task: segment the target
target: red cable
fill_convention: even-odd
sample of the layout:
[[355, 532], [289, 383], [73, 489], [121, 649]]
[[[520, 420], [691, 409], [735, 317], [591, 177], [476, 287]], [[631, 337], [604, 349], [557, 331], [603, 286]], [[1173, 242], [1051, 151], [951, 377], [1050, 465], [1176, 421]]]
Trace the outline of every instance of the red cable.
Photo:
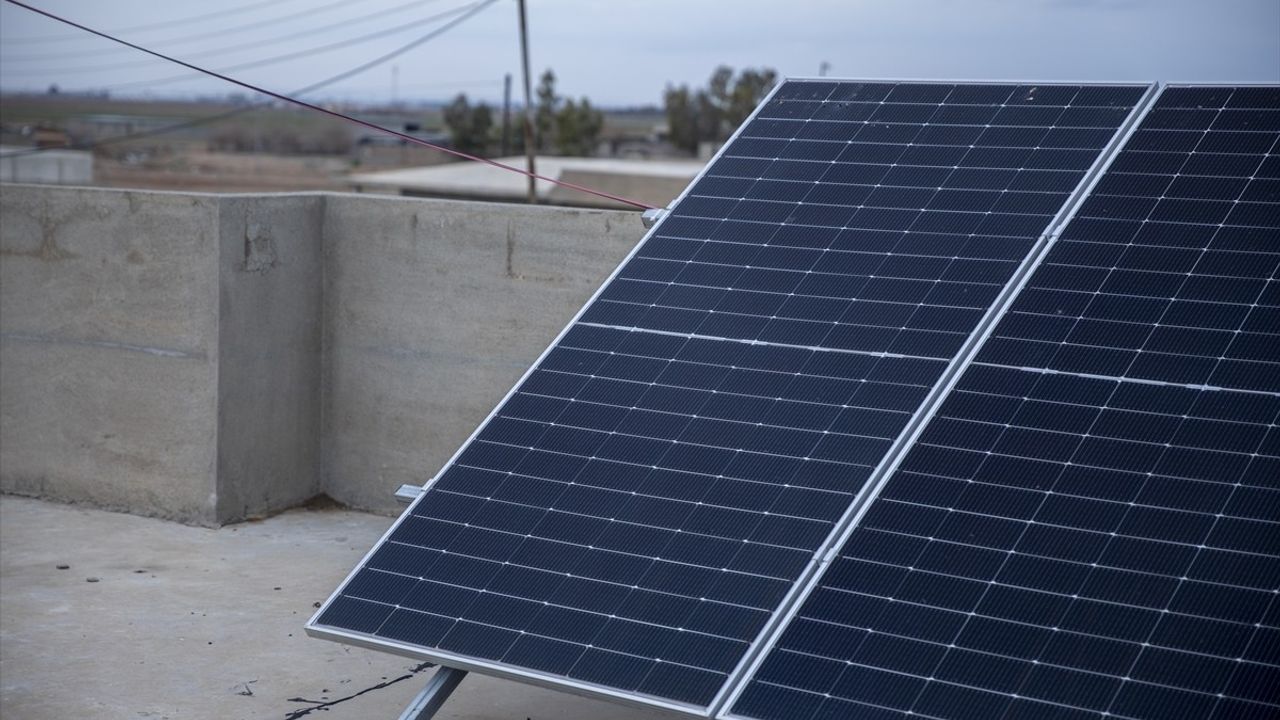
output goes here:
[[655, 206], [561, 180], [551, 178], [500, 162], [466, 153], [422, 140], [413, 136], [269, 90], [143, 47], [27, 4], [18, 0], [4, 0], [10, 3], [62, 23], [176, 64], [268, 96], [400, 138], [408, 142], [428, 147], [447, 154], [499, 168], [588, 194], [611, 200], [641, 209], [651, 209]]

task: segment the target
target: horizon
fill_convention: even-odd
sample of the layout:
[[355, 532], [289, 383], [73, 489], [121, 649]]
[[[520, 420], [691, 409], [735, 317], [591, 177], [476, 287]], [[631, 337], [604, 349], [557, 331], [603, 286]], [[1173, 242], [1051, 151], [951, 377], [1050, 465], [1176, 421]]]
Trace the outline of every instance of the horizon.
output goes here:
[[[717, 66], [776, 69], [780, 77], [814, 77], [826, 66], [831, 78], [1080, 81], [1276, 81], [1280, 75], [1280, 4], [1270, 0], [1228, 0], [1211, 4], [1190, 0], [981, 0], [960, 4], [939, 0], [901, 0], [890, 5], [842, 0], [812, 0], [781, 13], [763, 0], [743, 0], [733, 14], [714, 4], [660, 0], [622, 5], [576, 0], [529, 4], [531, 70], [535, 78], [550, 67], [557, 75], [557, 89], [564, 97], [587, 97], [598, 107], [615, 109], [659, 105], [668, 85], [702, 87]], [[381, 33], [395, 36], [230, 75], [285, 93], [359, 65], [449, 21], [427, 22], [430, 17], [473, 7], [462, 0], [378, 0], [361, 4], [357, 16], [349, 16], [350, 4], [305, 0], [235, 5], [210, 13], [199, 0], [173, 0], [160, 9], [140, 0], [97, 3], [86, 0], [42, 0], [42, 8], [209, 67], [245, 64]], [[211, 77], [176, 80], [174, 67], [6, 3], [0, 9], [0, 92], [41, 94], [54, 84], [67, 94], [108, 90], [112, 99], [179, 100], [237, 92]], [[502, 0], [392, 61], [306, 97], [323, 101], [374, 104], [444, 102], [462, 92], [475, 100], [501, 105], [503, 74], [513, 74], [513, 102], [523, 97], [514, 1]], [[146, 18], [151, 29], [121, 28], [123, 17]], [[230, 40], [209, 41], [218, 34], [235, 36]], [[307, 40], [281, 40], [281, 32]]]

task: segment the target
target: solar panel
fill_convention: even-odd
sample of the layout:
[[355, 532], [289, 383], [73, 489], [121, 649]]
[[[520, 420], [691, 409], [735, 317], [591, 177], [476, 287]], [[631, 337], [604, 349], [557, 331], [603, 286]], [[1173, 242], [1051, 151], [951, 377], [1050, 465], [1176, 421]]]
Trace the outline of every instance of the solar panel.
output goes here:
[[842, 516], [1071, 195], [1095, 164], [1149, 86], [1016, 85], [789, 81], [777, 89], [311, 622], [312, 634], [390, 649], [452, 665], [705, 715], [815, 560]]
[[1280, 282], [1280, 87], [1178, 87], [1166, 88], [1031, 277], [757, 668], [732, 710], [737, 717], [798, 720], [814, 718], [1280, 718]]

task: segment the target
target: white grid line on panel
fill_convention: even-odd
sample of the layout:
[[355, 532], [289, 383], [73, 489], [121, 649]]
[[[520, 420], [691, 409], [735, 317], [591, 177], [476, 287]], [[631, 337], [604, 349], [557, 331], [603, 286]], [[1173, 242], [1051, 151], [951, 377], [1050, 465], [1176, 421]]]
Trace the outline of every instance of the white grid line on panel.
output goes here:
[[[1016, 366], [975, 360], [974, 365], [1050, 375], [1065, 375], [1083, 378], [1118, 382], [1196, 390], [1237, 393], [1274, 397], [1280, 394], [1268, 391], [1243, 388], [1235, 388], [1206, 384], [1180, 383], [1142, 378], [1115, 376], [1038, 367]], [[1243, 360], [1240, 362], [1260, 362]]]
[[[764, 347], [774, 347], [807, 351], [850, 354], [881, 358], [909, 359], [936, 362], [946, 362], [945, 358], [911, 355], [886, 351], [877, 351], [832, 347], [817, 345], [806, 345], [701, 334], [694, 332], [683, 332], [632, 326], [623, 326], [592, 322], [582, 322], [578, 325], [627, 332], [639, 332], [691, 339], [718, 341]], [[853, 380], [850, 378], [840, 378], [832, 376], [810, 375], [763, 370], [760, 372], [778, 372], [779, 374], [832, 379]], [[602, 300], [606, 302], [681, 310], [688, 308]], [[914, 329], [910, 328], [858, 325], [862, 327], [891, 330]], [[738, 315], [761, 318], [766, 316], [753, 316], [742, 313], [721, 312], [722, 315]], [[818, 321], [809, 321], [794, 319], [799, 322], [810, 322], [821, 325], [832, 324]], [[574, 349], [592, 352], [601, 352], [588, 348], [579, 348], [575, 346]], [[722, 366], [734, 369], [754, 369], [744, 367]], [[610, 378], [620, 380], [623, 378]]]
[[[530, 566], [506, 562], [497, 562], [481, 557], [394, 541], [390, 541], [395, 545], [433, 551], [506, 566], [515, 567], [561, 577], [565, 579], [576, 578], [613, 586], [647, 590], [652, 593], [755, 612], [766, 613], [763, 609], [704, 598], [692, 597], [566, 573], [553, 572]], [[623, 615], [607, 613], [546, 601], [529, 601], [538, 603], [545, 607], [562, 609], [608, 619], [616, 619], [657, 628], [667, 629], [747, 645], [745, 640], [684, 628], [675, 628]], [[478, 588], [372, 567], [370, 571], [438, 585], [470, 591], [482, 594], [528, 601], [524, 597], [482, 588]], [[396, 604], [356, 594], [347, 595], [365, 601], [407, 610], [511, 630], [519, 631], [521, 628], [438, 614], [401, 604]], [[623, 651], [601, 648], [634, 657], [645, 657]], [[654, 562], [664, 562], [655, 557]], [[585, 647], [591, 647], [585, 643], [581, 643]]]
[[[1214, 545], [1204, 542], [1198, 544], [1113, 531], [1098, 530], [1034, 519], [1035, 513], [1029, 519], [1023, 519], [952, 507], [946, 507], [884, 497], [881, 502], [896, 505], [946, 511], [949, 516], [953, 514], [994, 519], [1017, 525], [1050, 527], [1103, 538], [1115, 538], [1136, 540], [1192, 550], [1209, 549], [1242, 556], [1271, 557], [1265, 553], [1256, 552]], [[1264, 525], [1279, 525], [1275, 521], [1229, 516], [1230, 517]], [[1147, 508], [1151, 506], [1130, 502], [1104, 501], [1117, 505], [1133, 508]], [[1028, 491], [1045, 497], [1064, 494], [1056, 491]], [[1093, 567], [1109, 567], [1120, 570], [1127, 568], [1096, 563], [1087, 563]], [[1224, 513], [1194, 513], [1213, 518], [1225, 517]], [[956, 478], [965, 484], [1001, 486]], [[1006, 551], [977, 544], [958, 543], [1002, 552]], [[1169, 576], [1175, 579], [1186, 579], [1185, 575]], [[934, 541], [940, 539], [926, 536], [925, 540]], [[1160, 510], [1172, 510], [1164, 507], [1155, 507]], [[1278, 526], [1275, 531], [1280, 531]]]
[[[1130, 667], [1129, 672], [1121, 682], [1128, 681], [1128, 675], [1132, 673], [1138, 667], [1138, 663], [1142, 660], [1147, 645], [1155, 635], [1160, 626], [1160, 622], [1158, 619], [1148, 634], [1148, 636], [1143, 648], [1135, 657]], [[1209, 529], [1205, 532], [1204, 539], [1206, 540], [1212, 536], [1213, 532], [1217, 525], [1218, 519], [1222, 517], [1222, 514], [1228, 507], [1236, 489], [1241, 485], [1237, 482], [1231, 492], [1223, 501], [1219, 509], [1219, 512], [1213, 521]], [[1188, 564], [1188, 568], [1193, 567], [1199, 556], [1200, 551], [1205, 547], [1203, 541], [1196, 549], [1191, 561]], [[1113, 695], [1110, 703], [1107, 709], [1109, 710], [1114, 706], [1120, 695], [1121, 689], [1118, 688]], [[1265, 436], [1258, 439], [1258, 443], [1253, 454], [1256, 457], [1261, 446], [1265, 440]], [[1277, 140], [1273, 141], [1271, 149], [1274, 151], [1278, 143], [1280, 143], [1280, 134], [1277, 134]], [[1168, 610], [1168, 605], [1176, 595], [1176, 590], [1166, 604], [1165, 610]], [[1160, 321], [1168, 311], [1168, 306], [1155, 325], [1158, 326]], [[1228, 687], [1232, 677], [1228, 677], [1223, 687]], [[1255, 167], [1255, 175], [1257, 170], [1261, 168], [1263, 160], [1259, 160], [1257, 169]], [[1260, 291], [1253, 304], [1256, 306], [1257, 300], [1261, 298], [1262, 291]], [[1150, 340], [1151, 335], [1148, 335], [1143, 344], [1144, 347]], [[1201, 142], [1211, 134], [1207, 132], [1201, 137]], [[1151, 208], [1153, 213], [1155, 209], [1160, 206], [1158, 202]], [[1191, 271], [1187, 273], [1187, 278], [1191, 277], [1194, 270], [1194, 266]], [[1197, 264], [1203, 259], [1205, 251], [1202, 251], [1200, 259]], [[1248, 317], [1241, 319], [1241, 328]], [[1194, 150], [1188, 154], [1188, 158], [1194, 154]], [[1131, 361], [1130, 367], [1131, 369], [1134, 361]], [[1181, 286], [1177, 292], [1181, 293]], [[1211, 370], [1210, 377], [1214, 374]], [[1219, 699], [1223, 696], [1219, 693]], [[1221, 110], [1218, 112], [1220, 117]], [[1220, 356], [1219, 363], [1222, 359]], [[1185, 581], [1179, 580], [1180, 583]], [[1241, 189], [1243, 193], [1244, 188]], [[1214, 366], [1216, 370], [1217, 365]]]
[[[989, 305], [987, 315], [971, 334], [969, 343], [953, 357], [948, 372], [938, 381], [934, 394], [923, 403], [917, 412], [915, 424], [904, 429], [898, 443], [882, 459], [879, 473], [868, 481], [864, 487], [862, 503], [856, 500], [824, 546], [824, 567], [853, 530], [934, 413], [941, 405], [969, 362], [976, 356], [987, 336], [1050, 247], [1055, 236], [1080, 206], [1128, 137], [1137, 126], [1138, 120], [1149, 110], [1158, 94], [1151, 84], [1130, 110], [1124, 122], [1114, 130], [1110, 143], [1097, 153], [1091, 166], [1043, 231], [1034, 247], [1024, 257], [1019, 268], [1006, 284], [1003, 294]], [[796, 581], [804, 589], [788, 599], [791, 604], [778, 610], [783, 620], [763, 634], [738, 672], [731, 676], [729, 687], [712, 707], [715, 717], [731, 716], [733, 706], [777, 641], [809, 595], [819, 584], [824, 573], [823, 566], [811, 574]]]
[[[1189, 562], [1188, 569], [1195, 562], [1195, 558], [1198, 554], [1200, 550], [1206, 547], [1210, 547], [1217, 551], [1226, 552], [1232, 552], [1249, 555], [1250, 554], [1257, 555], [1261, 554], [1227, 548], [1212, 546], [1204, 544], [1172, 543], [1187, 547], [1193, 550], [1195, 554]], [[1171, 686], [1158, 683], [1147, 682], [1142, 680], [1132, 680], [1127, 674], [1122, 680], [1143, 683], [1173, 689], [1200, 693], [1208, 697], [1215, 697], [1220, 702], [1223, 697], [1223, 693], [1209, 693], [1182, 687]], [[1232, 660], [1249, 662], [1255, 665], [1269, 665], [1262, 663], [1251, 661], [1245, 661], [1242, 654], [1240, 657], [1224, 657], [1207, 653], [1197, 653], [1193, 651], [1188, 651], [1177, 648], [1166, 648], [1172, 651], [1200, 655], [1204, 655], [1208, 657], [1213, 657], [1225, 660]], [[1201, 385], [1184, 385], [1180, 386], [1173, 383], [1166, 383], [1138, 380], [1138, 382], [1148, 382], [1152, 384], [1165, 385], [1171, 385], [1181, 387], [1186, 387], [1197, 390], [1206, 391], [1218, 390], [1219, 388]], [[1185, 575], [1176, 577], [1172, 576], [1164, 576], [1179, 583], [1186, 582], [1191, 582], [1217, 584], [1229, 587], [1239, 587], [1221, 583], [1215, 583], [1207, 581], [1198, 581], [1200, 580], [1190, 581]], [[1095, 377], [1099, 379], [1105, 379], [1117, 381], [1136, 381], [1128, 378], [1114, 378], [1106, 376], [1095, 376], [1082, 373], [1072, 373], [1063, 371], [1062, 374], [1075, 375], [1087, 377]], [[1235, 485], [1229, 493], [1221, 502], [1220, 510], [1225, 510], [1231, 501], [1231, 493], [1234, 493], [1234, 488], [1240, 486], [1239, 482], [1232, 484], [1218, 483], [1225, 485]], [[1021, 370], [1050, 374], [1055, 374], [1061, 371], [1039, 370], [1032, 368], [1010, 368], [1008, 369]], [[1257, 451], [1261, 449], [1260, 444], [1253, 453], [1242, 453], [1238, 452], [1233, 454], [1243, 457], [1251, 458], [1259, 456]], [[1159, 611], [1162, 617], [1169, 615], [1176, 615], [1180, 614], [1173, 611], [1169, 610], [1169, 603], [1165, 603], [1166, 607]], [[1268, 428], [1274, 431], [1275, 425], [1274, 419], [1271, 424], [1245, 423], [1237, 423], [1240, 424], [1245, 424]], [[1213, 522], [1216, 523], [1217, 519], [1225, 516], [1223, 511], [1218, 513], [1204, 513], [1204, 515], [1214, 518]], [[1144, 537], [1132, 536], [1136, 539], [1155, 542], [1171, 542], [1148, 537]], [[1210, 448], [1193, 448], [1191, 449], [1202, 450], [1206, 452], [1231, 452], [1229, 451], [1223, 451]], [[1056, 526], [1059, 527], [1065, 527], [1070, 530], [1076, 530], [1084, 532], [1097, 532], [1082, 528], [1078, 528], [1066, 526]], [[1015, 518], [1010, 518], [999, 516], [987, 516], [990, 517], [998, 517], [1003, 520], [1011, 520], [1011, 521], [1028, 523], [1028, 521], [1018, 520]], [[1241, 329], [1246, 321], [1246, 318], [1241, 318], [1239, 327], [1237, 328], [1235, 337], [1238, 337]], [[1147, 639], [1151, 640], [1159, 626], [1159, 621], [1154, 626]], [[1160, 645], [1154, 645], [1149, 642], [1137, 644], [1142, 648], [1149, 647], [1161, 647]], [[1139, 574], [1150, 574], [1123, 568], [1116, 568], [1124, 572]], [[1208, 530], [1204, 531], [1204, 538], [1206, 539], [1210, 537], [1213, 531], [1212, 525]], [[1172, 446], [1168, 443], [1146, 443], [1146, 444], [1158, 446], [1163, 445], [1166, 449]], [[1241, 517], [1238, 519], [1261, 523], [1266, 521], [1261, 521], [1251, 518]], [[1261, 626], [1255, 624], [1238, 623], [1246, 627], [1252, 627], [1255, 629]], [[1020, 696], [1016, 693], [997, 693], [1017, 698]], [[1089, 407], [1097, 407], [1102, 409], [1108, 406], [1105, 402], [1095, 406], [1090, 405]], [[1135, 659], [1130, 672], [1132, 672], [1133, 667], [1137, 667], [1137, 663], [1140, 658], [1140, 653]], [[1110, 533], [1101, 533], [1099, 534], [1108, 535], [1114, 537], [1123, 535], [1114, 532]], [[1193, 416], [1187, 415], [1168, 417], [1178, 417], [1184, 421]], [[1008, 556], [1019, 553], [1015, 550], [1011, 549], [1006, 552]], [[1058, 558], [1047, 558], [1059, 562], [1071, 562]], [[885, 563], [886, 566], [898, 568], [903, 567], [899, 565]], [[1132, 503], [1120, 503], [1129, 506], [1141, 506], [1140, 504]], [[1114, 674], [1101, 673], [1102, 676], [1114, 678]], [[1251, 699], [1250, 702], [1260, 702], [1261, 704], [1275, 706], [1271, 704]], [[1153, 473], [1145, 473], [1145, 480], [1149, 480]], [[899, 501], [886, 498], [886, 502], [895, 502], [902, 503], [905, 501]], [[1048, 492], [1038, 491], [1047, 496], [1053, 493], [1052, 489]], [[1021, 586], [1009, 586], [1027, 590], [1035, 590]], [[1176, 595], [1176, 589], [1170, 596], [1170, 603]], [[1276, 393], [1260, 393], [1262, 394], [1272, 396], [1280, 395]], [[1232, 421], [1215, 421], [1216, 422], [1222, 422], [1228, 425], [1232, 424]], [[1265, 434], [1259, 436], [1259, 445], [1263, 440]], [[991, 548], [986, 548], [976, 545], [971, 547], [977, 547], [989, 550], [994, 550]], [[1113, 696], [1113, 705], [1114, 703], [1114, 698], [1119, 696], [1119, 690]], [[1047, 593], [1051, 595], [1064, 596], [1060, 593]], [[1099, 567], [1099, 564], [1087, 564], [1093, 567]], [[974, 688], [988, 692], [994, 692], [981, 688]], [[1068, 435], [1080, 435], [1077, 433], [1065, 433]], [[1219, 618], [1209, 618], [1218, 621], [1224, 621]], [[908, 638], [914, 640], [924, 642], [918, 638]], [[1225, 683], [1230, 683], [1230, 676], [1224, 682]], [[1100, 714], [1105, 715], [1110, 713], [1099, 713], [1095, 710], [1095, 714]], [[1257, 591], [1257, 588], [1246, 588], [1249, 590]], [[950, 541], [938, 540], [935, 542], [952, 542]], [[875, 561], [861, 560], [859, 562], [873, 562]], [[1113, 395], [1116, 389], [1114, 386], [1111, 391]], [[987, 585], [999, 584], [992, 581]], [[1043, 626], [1031, 624], [1032, 627], [1041, 627]], [[1066, 343], [1052, 343], [1056, 345], [1063, 345]], [[937, 447], [948, 447], [944, 445], [934, 445]], [[1077, 707], [1070, 705], [1063, 705], [1063, 707]], [[998, 426], [1002, 423], [989, 423]], [[895, 710], [901, 713], [901, 709], [893, 708]], [[885, 670], [885, 668], [874, 668], [872, 669]], [[1002, 424], [1006, 427], [1010, 427], [1010, 424]], [[1017, 547], [1016, 541], [1011, 547]], [[1268, 594], [1274, 595], [1276, 591], [1273, 591]], [[1252, 643], [1255, 638], [1251, 638], [1249, 642]], [[949, 681], [935, 680], [938, 682], [947, 682]], [[987, 363], [979, 363], [977, 364], [992, 365]], [[927, 538], [931, 541], [935, 541], [934, 538]], [[943, 573], [932, 573], [934, 574], [947, 575]], [[1142, 609], [1151, 611], [1153, 609], [1147, 608]], [[986, 453], [989, 455], [994, 455], [997, 453]], [[1115, 640], [1115, 638], [1105, 638], [1109, 640]], [[792, 688], [790, 689], [803, 690], [800, 688]], [[1257, 307], [1256, 301], [1252, 307]], [[956, 512], [969, 512], [967, 511], [962, 511], [956, 510]], [[979, 515], [985, 515], [981, 513], [972, 513]], [[881, 530], [877, 532], [892, 532]], [[935, 678], [930, 677], [929, 680], [933, 681]], [[1087, 433], [1083, 437], [1090, 437]], [[971, 617], [975, 613], [968, 613]], [[948, 576], [951, 577], [963, 577], [961, 576]], [[1024, 396], [1023, 401], [1028, 400]], [[946, 508], [949, 510], [955, 510], [952, 508]], [[912, 571], [916, 568], [908, 568]], [[1245, 652], [1247, 652], [1248, 646], [1246, 646]], [[1078, 671], [1078, 669], [1070, 668], [1070, 669]], [[916, 675], [911, 675], [914, 677], [921, 677]], [[1228, 687], [1224, 683], [1223, 688]], [[964, 545], [964, 543], [955, 543], [957, 544]], [[921, 572], [932, 572], [930, 571], [918, 571]], [[998, 367], [1008, 367], [1002, 366], [994, 365]], [[1169, 508], [1158, 508], [1163, 510]], [[972, 581], [970, 578], [963, 578]], [[946, 608], [938, 608], [940, 609], [947, 610]], [[1188, 277], [1192, 273], [1187, 273]], [[917, 443], [921, 445], [927, 443]], [[935, 506], [925, 506], [929, 508]], [[1042, 525], [1048, 523], [1038, 523]], [[917, 536], [911, 535], [911, 537], [919, 537]], [[1118, 603], [1117, 604], [1124, 605], [1124, 603]], [[920, 714], [918, 710], [915, 714]], [[1014, 457], [1023, 457], [1021, 456], [1011, 456]], [[1036, 521], [1030, 521], [1031, 524]], [[1192, 616], [1196, 618], [1201, 616]], [[948, 683], [952, 685], [957, 683]], [[1094, 420], [1096, 423], [1097, 417]], [[960, 480], [965, 480], [961, 477]], [[1224, 356], [1226, 352], [1224, 349]], [[1059, 629], [1055, 627], [1054, 630]]]
[[[333, 640], [354, 642], [380, 650], [397, 652], [421, 659], [445, 660], [455, 667], [482, 669], [497, 675], [556, 689], [565, 688], [643, 708], [659, 707], [686, 714], [708, 715], [707, 708], [664, 698], [621, 691], [602, 684], [574, 680], [561, 675], [481, 660], [471, 660], [450, 654], [375, 636], [328, 628], [319, 624], [319, 620], [382, 545], [386, 542], [440, 478], [443, 470], [423, 485], [424, 492], [406, 509], [352, 569], [308, 621], [305, 628], [309, 635]], [[498, 414], [499, 410], [513, 397], [606, 289], [672, 215], [666, 212], [626, 255], [552, 340], [441, 468], [451, 467]], [[690, 191], [723, 156], [725, 148], [732, 144], [744, 127], [759, 114], [760, 109], [784, 84], [779, 81], [713, 157], [668, 207], [677, 207]]]
[[[1017, 550], [1002, 550], [955, 540], [923, 537], [915, 534], [879, 528], [864, 528], [867, 532], [899, 536], [936, 543], [1061, 563], [1082, 568], [1097, 568], [1174, 581], [1181, 580], [1201, 585], [1214, 586], [1266, 596], [1274, 595], [1276, 591], [1211, 580], [1170, 575], [1156, 572], [1087, 562]], [[1070, 597], [1103, 604], [1171, 614], [1190, 618], [1209, 620], [1244, 627], [1258, 627], [1262, 622], [1245, 622], [1207, 615], [1173, 610], [1165, 610], [1080, 594], [1069, 595], [1044, 589], [993, 580], [989, 581], [933, 570], [927, 570], [849, 555], [839, 555], [842, 560], [907, 570], [961, 580], [984, 583], [1046, 596], [1063, 598]], [[965, 615], [971, 613], [894, 597], [893, 601]], [[1042, 625], [988, 614], [976, 613], [982, 617], [1030, 627], [1046, 628]], [[839, 592], [891, 599], [886, 595], [877, 595], [830, 586], [825, 589]], [[1070, 632], [1117, 642], [1131, 642], [1123, 639], [1077, 631]], [[805, 618], [809, 620], [837, 624], [815, 618]], [[1222, 656], [1225, 660], [1235, 658]]]
[[[511, 471], [501, 471], [459, 463], [461, 467], [505, 474], [509, 476], [552, 482], [566, 487], [579, 486], [617, 493], [621, 495], [661, 499], [694, 507], [707, 507], [760, 515], [770, 515], [805, 522], [826, 525], [831, 523], [816, 519], [770, 512], [750, 510], [706, 502], [659, 497], [635, 491], [619, 491], [579, 482], [561, 480]], [[543, 510], [549, 515], [557, 513], [571, 516], [604, 520], [632, 526], [648, 528], [706, 538], [724, 540], [728, 538], [675, 528], [630, 521], [555, 508], [542, 508], [524, 503], [450, 490], [441, 489], [440, 492], [480, 499], [485, 501]], [[785, 550], [791, 550], [806, 553], [813, 552], [807, 548], [744, 539], [740, 542]], [[726, 571], [744, 575], [755, 575], [763, 578], [787, 580], [783, 578], [731, 570], [726, 568], [705, 566], [672, 560], [667, 560], [673, 563]], [[510, 531], [488, 528], [477, 523], [476, 527], [515, 536], [521, 534]], [[688, 473], [716, 479], [735, 480], [726, 476], [714, 476], [698, 473]], [[471, 526], [465, 523], [422, 515], [429, 518], [466, 526]], [[552, 538], [546, 538], [531, 534], [522, 534], [526, 537], [535, 537], [553, 542], [563, 542]], [[643, 468], [651, 466], [619, 461], [608, 461]], [[639, 557], [651, 557], [646, 555], [607, 550], [611, 552]], [[607, 549], [571, 543], [563, 543], [591, 549]], [[567, 453], [553, 453], [586, 459], [582, 456], [574, 456]], [[808, 489], [797, 485], [788, 485], [785, 487]]]

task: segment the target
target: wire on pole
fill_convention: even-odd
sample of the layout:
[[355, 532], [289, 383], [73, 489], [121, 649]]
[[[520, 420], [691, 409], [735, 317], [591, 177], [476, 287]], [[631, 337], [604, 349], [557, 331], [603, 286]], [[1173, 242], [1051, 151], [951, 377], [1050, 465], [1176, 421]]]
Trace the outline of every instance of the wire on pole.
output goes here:
[[[407, 142], [435, 149], [446, 154], [529, 176], [531, 193], [536, 180], [543, 180], [550, 183], [640, 209], [650, 209], [654, 206], [566, 181], [539, 175], [534, 172], [429, 142], [403, 132], [398, 131], [243, 81], [216, 71], [204, 68], [97, 30], [18, 0], [4, 0], [9, 3], [78, 29], [104, 38], [156, 57], [261, 94], [343, 120], [399, 138]], [[475, 13], [498, 0], [483, 0], [472, 7], [464, 17]], [[526, 137], [531, 132], [531, 128], [526, 128]], [[528, 123], [528, 107], [526, 107], [526, 123]], [[526, 67], [526, 87], [528, 87], [528, 76]]]

